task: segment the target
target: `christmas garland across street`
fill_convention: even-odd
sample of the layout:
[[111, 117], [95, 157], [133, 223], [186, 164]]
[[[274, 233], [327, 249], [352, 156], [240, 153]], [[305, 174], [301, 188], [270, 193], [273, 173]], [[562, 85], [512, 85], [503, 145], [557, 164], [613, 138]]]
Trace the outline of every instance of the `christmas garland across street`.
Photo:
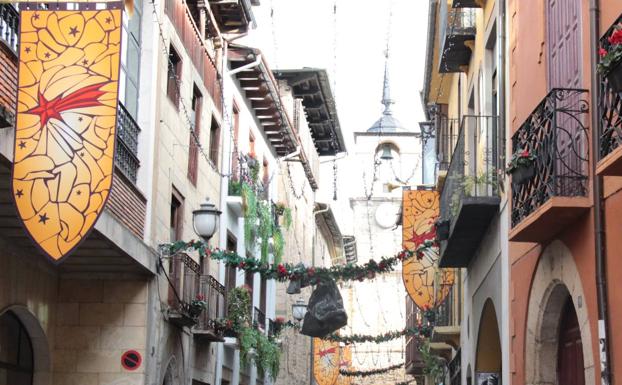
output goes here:
[[381, 374], [403, 367], [403, 363], [398, 364], [383, 368], [375, 369], [364, 371], [353, 371], [339, 369], [339, 375], [350, 377], [365, 377], [373, 375]]
[[342, 342], [349, 345], [349, 344], [369, 342], [380, 343], [396, 339], [405, 336], [416, 336], [429, 337], [431, 330], [431, 328], [424, 326], [408, 328], [397, 331], [390, 331], [376, 336], [370, 335], [353, 334], [345, 336], [341, 336], [335, 333], [323, 337], [322, 339], [337, 342]]
[[316, 284], [322, 280], [348, 281], [374, 279], [376, 275], [393, 271], [396, 265], [404, 260], [415, 256], [419, 257], [416, 252], [409, 250], [403, 250], [392, 257], [382, 257], [378, 263], [373, 259], [362, 265], [349, 264], [329, 267], [306, 267], [301, 265], [285, 264], [269, 264], [252, 257], [243, 257], [234, 252], [211, 248], [206, 243], [199, 241], [178, 241], [168, 245], [168, 250], [171, 255], [179, 252], [190, 251], [197, 251], [201, 257], [208, 257], [215, 260], [223, 261], [226, 265], [238, 268], [248, 272], [257, 273], [267, 279], [273, 279], [283, 282], [301, 280], [307, 281], [311, 284]]

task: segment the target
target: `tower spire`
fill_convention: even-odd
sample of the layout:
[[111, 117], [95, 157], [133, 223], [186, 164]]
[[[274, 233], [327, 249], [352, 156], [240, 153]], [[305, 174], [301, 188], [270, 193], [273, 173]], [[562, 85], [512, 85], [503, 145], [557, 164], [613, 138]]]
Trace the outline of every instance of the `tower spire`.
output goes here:
[[392, 115], [391, 106], [395, 101], [391, 97], [390, 85], [389, 68], [389, 51], [388, 40], [387, 43], [387, 47], [385, 53], [385, 66], [383, 86], [383, 94], [382, 103], [385, 107], [383, 114], [386, 115]]

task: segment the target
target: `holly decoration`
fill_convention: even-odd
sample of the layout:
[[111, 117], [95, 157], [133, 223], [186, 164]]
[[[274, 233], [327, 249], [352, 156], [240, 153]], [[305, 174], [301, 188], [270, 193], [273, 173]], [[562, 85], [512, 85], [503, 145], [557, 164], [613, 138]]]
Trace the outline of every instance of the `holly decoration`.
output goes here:
[[375, 369], [364, 371], [357, 371], [359, 370], [353, 371], [339, 369], [339, 375], [350, 377], [365, 377], [373, 375], [382, 374], [402, 367], [405, 365], [402, 363], [383, 368]]
[[415, 255], [417, 259], [418, 260], [419, 260], [423, 259], [425, 251], [430, 249], [434, 247], [438, 247], [439, 245], [437, 240], [433, 239], [434, 240], [426, 240], [419, 245], [415, 250]]
[[337, 342], [342, 342], [346, 344], [362, 343], [369, 342], [380, 343], [396, 339], [405, 336], [416, 336], [427, 337], [430, 335], [431, 331], [430, 327], [424, 326], [412, 327], [397, 331], [391, 331], [378, 335], [366, 335], [354, 334], [343, 336], [333, 333], [322, 338], [322, 339]]
[[403, 250], [391, 257], [382, 257], [378, 263], [373, 259], [362, 265], [350, 264], [335, 266], [329, 268], [319, 267], [307, 267], [286, 263], [270, 264], [251, 257], [243, 257], [232, 251], [228, 251], [212, 248], [202, 241], [178, 241], [167, 245], [170, 255], [184, 251], [197, 251], [201, 257], [206, 257], [224, 262], [228, 266], [235, 267], [251, 273], [259, 273], [263, 278], [276, 280], [281, 282], [288, 281], [304, 280], [313, 285], [323, 280], [346, 281], [373, 279], [376, 275], [393, 271], [396, 266], [404, 260], [414, 257], [416, 252], [409, 250]]

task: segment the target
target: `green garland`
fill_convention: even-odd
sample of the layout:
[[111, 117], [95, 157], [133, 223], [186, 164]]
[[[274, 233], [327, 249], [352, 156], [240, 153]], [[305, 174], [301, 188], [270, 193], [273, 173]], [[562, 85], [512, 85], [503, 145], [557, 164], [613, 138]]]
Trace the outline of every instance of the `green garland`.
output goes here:
[[235, 267], [251, 273], [258, 273], [264, 278], [277, 280], [281, 282], [300, 280], [305, 280], [312, 284], [316, 284], [322, 280], [349, 281], [357, 280], [374, 279], [376, 275], [393, 271], [396, 265], [404, 260], [414, 256], [415, 252], [408, 250], [402, 250], [397, 255], [390, 257], [382, 257], [378, 263], [373, 259], [362, 265], [349, 264], [329, 267], [307, 267], [290, 264], [277, 263], [269, 264], [252, 257], [243, 257], [234, 252], [211, 248], [202, 241], [178, 241], [168, 245], [168, 249], [171, 254], [183, 251], [193, 250], [198, 252], [200, 256], [206, 256], [223, 262], [228, 266]]
[[354, 334], [345, 336], [341, 336], [335, 333], [329, 334], [321, 339], [336, 342], [342, 342], [348, 345], [350, 344], [370, 342], [379, 343], [396, 339], [405, 336], [417, 336], [428, 337], [431, 332], [431, 328], [424, 326], [419, 327], [407, 328], [397, 331], [391, 331], [378, 335], [373, 336], [371, 335], [366, 335]]
[[421, 355], [421, 358], [425, 366], [423, 369], [424, 374], [431, 376], [435, 383], [441, 378], [444, 372], [440, 359], [432, 354], [430, 351], [429, 341], [428, 343], [427, 341], [418, 347], [418, 349]]
[[402, 364], [398, 364], [383, 368], [369, 370], [367, 371], [352, 371], [340, 369], [339, 372], [340, 375], [350, 377], [365, 377], [373, 375], [381, 374], [403, 367], [405, 363], [400, 363]]

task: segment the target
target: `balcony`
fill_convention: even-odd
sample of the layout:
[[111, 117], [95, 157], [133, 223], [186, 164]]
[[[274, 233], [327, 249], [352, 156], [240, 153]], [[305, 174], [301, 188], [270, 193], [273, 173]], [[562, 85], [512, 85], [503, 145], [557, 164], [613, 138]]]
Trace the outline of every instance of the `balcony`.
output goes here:
[[193, 334], [197, 339], [209, 342], [223, 342], [224, 339], [216, 327], [215, 322], [216, 319], [224, 317], [225, 311], [225, 287], [217, 281], [217, 279], [210, 275], [201, 275], [200, 280], [200, 292], [207, 303], [207, 307], [201, 314], [196, 325], [193, 329]]
[[254, 16], [252, 10], [252, 3], [248, 0], [209, 0], [209, 4], [219, 29], [223, 33], [228, 33], [241, 34], [247, 32], [251, 24], [254, 24]]
[[[609, 85], [606, 77], [601, 76], [600, 80], [599, 107], [598, 105], [599, 126], [598, 126], [600, 141], [599, 147], [598, 162], [596, 171], [598, 175], [613, 176], [622, 176], [622, 94], [613, 90]], [[600, 40], [600, 44], [605, 50], [610, 51], [611, 45], [607, 39], [622, 20], [622, 15], [612, 25]]]
[[196, 324], [200, 315], [196, 313], [195, 309], [191, 306], [191, 302], [196, 299], [200, 291], [201, 266], [192, 259], [187, 253], [178, 253], [171, 256], [168, 268], [168, 279], [169, 283], [168, 300], [169, 309], [167, 310], [168, 321], [180, 327], [191, 327]]
[[510, 240], [517, 242], [542, 242], [551, 238], [586, 212], [591, 206], [588, 185], [589, 175], [588, 130], [585, 124], [588, 118], [588, 90], [568, 89], [553, 89], [541, 102], [516, 132], [512, 139], [512, 149], [513, 153], [527, 149], [538, 158], [534, 162], [534, 176], [520, 184], [512, 183], [512, 202]]
[[[425, 365], [419, 350], [419, 338], [415, 336], [406, 337], [406, 346], [405, 369], [406, 374], [415, 375], [422, 375]], [[406, 327], [410, 327], [412, 328], [417, 327], [422, 318], [421, 311], [416, 306], [410, 297], [406, 294], [405, 298], [406, 308]]]
[[463, 116], [460, 128], [440, 198], [440, 219], [448, 228], [448, 235], [446, 239], [438, 234], [440, 245], [440, 267], [467, 267], [475, 255], [478, 248], [499, 208], [500, 201], [499, 194], [498, 173], [500, 160], [498, 148], [499, 136], [498, 118], [491, 116]]
[[452, 154], [456, 144], [460, 127], [460, 120], [456, 118], [449, 118], [446, 116], [440, 115], [435, 119], [436, 145], [436, 151], [438, 159], [438, 163], [439, 171], [446, 173], [449, 168]]
[[443, 303], [439, 305], [436, 312], [436, 316], [430, 342], [437, 344], [437, 346], [450, 346], [455, 349], [458, 349], [460, 345], [460, 328], [458, 318], [455, 313], [457, 306], [460, 306], [460, 298], [456, 297], [456, 284], [450, 290], [450, 292]]
[[440, 8], [440, 21], [439, 19], [440, 36], [439, 43], [442, 47], [439, 60], [440, 65], [439, 72], [446, 73], [465, 72], [470, 62], [475, 39], [476, 30], [475, 25], [475, 10], [471, 8], [456, 8], [448, 9], [448, 5], [446, 1], [442, 1], [439, 6]]
[[453, 0], [452, 4], [453, 8], [483, 8], [485, 4], [486, 0]]
[[140, 128], [123, 105], [122, 103], [118, 103], [117, 130], [116, 134], [117, 138], [117, 145], [115, 151], [115, 165], [132, 183], [136, 183], [137, 177], [137, 172], [140, 165], [140, 162], [137, 156], [138, 146], [138, 137], [140, 132]]

